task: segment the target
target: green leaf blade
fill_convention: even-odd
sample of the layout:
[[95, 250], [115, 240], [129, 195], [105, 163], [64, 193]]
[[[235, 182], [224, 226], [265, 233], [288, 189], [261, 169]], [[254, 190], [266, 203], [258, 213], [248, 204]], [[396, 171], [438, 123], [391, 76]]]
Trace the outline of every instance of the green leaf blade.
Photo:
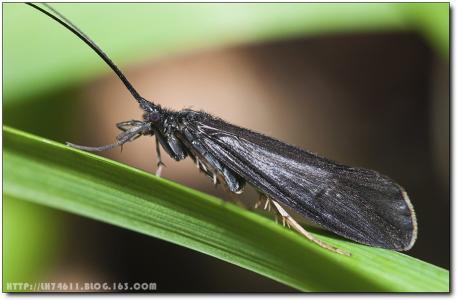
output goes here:
[[51, 141], [4, 126], [3, 132], [4, 144], [4, 193], [8, 196], [41, 204], [98, 220], [158, 238], [207, 254], [258, 273], [303, 291], [397, 291], [412, 292], [427, 291], [444, 292], [449, 291], [449, 272], [443, 269], [396, 252], [364, 246], [339, 239], [316, 234], [325, 241], [351, 252], [352, 258], [332, 253], [317, 246], [296, 233], [281, 227], [268, 219], [216, 198], [144, 172], [92, 154], [79, 151]]

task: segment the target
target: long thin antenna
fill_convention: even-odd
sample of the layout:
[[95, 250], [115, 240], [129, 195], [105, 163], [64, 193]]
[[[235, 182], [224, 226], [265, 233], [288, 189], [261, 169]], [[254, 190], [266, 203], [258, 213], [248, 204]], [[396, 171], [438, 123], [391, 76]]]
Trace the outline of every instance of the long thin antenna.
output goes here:
[[107, 54], [103, 52], [98, 45], [69, 20], [49, 5], [45, 3], [43, 3], [48, 9], [52, 11], [55, 15], [47, 11], [32, 3], [25, 3], [28, 5], [36, 9], [50, 17], [56, 21], [69, 30], [96, 52], [98, 56], [102, 58], [110, 67], [116, 74], [124, 84], [127, 88], [131, 94], [138, 102], [143, 109], [146, 109], [150, 106], [146, 104], [149, 102], [142, 97], [140, 95], [118, 67], [116, 65], [108, 56]]

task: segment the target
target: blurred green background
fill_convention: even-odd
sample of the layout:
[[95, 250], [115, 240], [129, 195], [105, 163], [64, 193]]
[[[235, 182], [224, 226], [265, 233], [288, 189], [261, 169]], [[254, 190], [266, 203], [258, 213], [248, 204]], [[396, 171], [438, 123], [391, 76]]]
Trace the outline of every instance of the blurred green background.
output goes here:
[[[375, 169], [393, 178], [406, 188], [415, 206], [419, 224], [419, 237], [416, 245], [408, 254], [449, 269], [449, 7], [447, 3], [415, 4], [54, 4], [56, 8], [99, 44], [123, 70], [144, 97], [169, 107], [203, 109], [236, 124], [257, 130], [347, 164]], [[118, 228], [4, 196], [3, 201], [3, 281], [156, 281], [160, 291], [189, 292], [257, 292], [292, 291], [288, 287], [198, 253]], [[63, 142], [96, 145], [110, 143], [117, 133], [114, 123], [140, 117], [140, 111], [126, 90], [102, 61], [83, 43], [55, 22], [25, 4], [3, 4], [3, 124]], [[152, 172], [155, 164], [154, 141], [144, 138], [125, 147], [122, 155], [116, 150], [100, 154]], [[167, 158], [163, 176], [226, 199], [230, 196], [214, 189], [204, 176], [198, 176], [191, 162], [175, 163]], [[251, 190], [243, 198], [248, 202], [256, 196]]]

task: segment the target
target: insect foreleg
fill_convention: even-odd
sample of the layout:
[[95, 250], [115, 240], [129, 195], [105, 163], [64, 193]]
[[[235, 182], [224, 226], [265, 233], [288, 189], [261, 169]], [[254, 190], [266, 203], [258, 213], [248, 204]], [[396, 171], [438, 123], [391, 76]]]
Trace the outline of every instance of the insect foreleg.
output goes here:
[[348, 256], [352, 255], [348, 252], [343, 250], [332, 246], [318, 239], [307, 231], [290, 216], [287, 212], [279, 203], [275, 201], [270, 199], [277, 211], [283, 219], [283, 225], [287, 225], [291, 227], [304, 236], [313, 242], [321, 247], [336, 253]]
[[132, 127], [136, 127], [141, 126], [145, 123], [144, 122], [136, 120], [132, 120], [128, 121], [125, 121], [117, 123], [116, 126], [119, 129], [125, 132], [126, 131], [130, 130]]
[[161, 158], [160, 147], [160, 143], [158, 138], [156, 135], [155, 142], [156, 140], [156, 144], [157, 162], [157, 168], [155, 174], [160, 177], [161, 176], [161, 172], [163, 168], [165, 165], [162, 160]]
[[77, 149], [89, 151], [94, 152], [98, 152], [108, 150], [116, 147], [121, 146], [126, 143], [134, 140], [140, 136], [145, 134], [150, 131], [150, 125], [141, 121], [137, 126], [132, 126], [128, 129], [120, 134], [116, 138], [116, 142], [112, 144], [96, 147], [91, 147], [78, 145], [67, 142], [66, 145]]

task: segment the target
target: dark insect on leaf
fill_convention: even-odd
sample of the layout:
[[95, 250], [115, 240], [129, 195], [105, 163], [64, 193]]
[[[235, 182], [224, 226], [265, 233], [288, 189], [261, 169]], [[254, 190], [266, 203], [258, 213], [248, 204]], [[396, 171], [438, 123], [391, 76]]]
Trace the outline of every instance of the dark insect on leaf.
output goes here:
[[139, 104], [144, 112], [142, 121], [136, 120], [121, 122], [116, 125], [122, 132], [117, 138], [114, 144], [98, 147], [89, 147], [70, 144], [70, 146], [87, 151], [104, 151], [130, 142], [143, 135], [155, 135], [158, 158], [158, 175], [163, 167], [160, 154], [160, 146], [174, 159], [178, 161], [189, 156], [205, 174], [212, 178], [214, 183], [224, 183], [232, 193], [240, 193], [246, 182], [252, 185], [267, 199], [265, 207], [274, 207], [283, 220], [284, 225], [292, 227], [318, 245], [336, 252], [348, 255], [345, 251], [333, 247], [318, 240], [300, 226], [286, 211], [281, 204], [286, 206], [329, 231], [363, 244], [401, 251], [410, 249], [414, 244], [417, 234], [417, 223], [413, 208], [405, 191], [389, 178], [374, 171], [370, 170], [345, 166], [266, 136], [228, 123], [207, 113], [189, 110], [172, 111], [148, 101], [141, 96], [107, 55], [87, 36], [66, 18], [48, 5], [44, 4], [45, 9], [33, 4], [28, 4], [58, 22], [76, 35], [96, 52], [111, 68], [118, 76]]
[[288, 206], [324, 228], [354, 241], [372, 246], [400, 250], [409, 250], [413, 244], [416, 236], [414, 211], [406, 193], [400, 186], [387, 177], [374, 171], [345, 166], [255, 132], [229, 124], [222, 120], [201, 112], [189, 112], [182, 113], [186, 130], [199, 141], [209, 154], [216, 158], [221, 164], [240, 176], [268, 196]]

